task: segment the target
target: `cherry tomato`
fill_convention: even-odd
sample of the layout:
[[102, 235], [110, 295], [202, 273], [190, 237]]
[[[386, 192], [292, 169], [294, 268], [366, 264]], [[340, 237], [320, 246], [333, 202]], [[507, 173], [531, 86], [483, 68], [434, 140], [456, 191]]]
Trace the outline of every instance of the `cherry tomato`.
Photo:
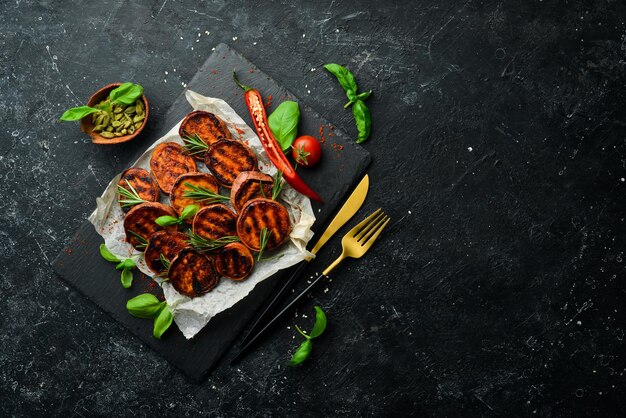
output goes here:
[[307, 135], [297, 137], [292, 145], [292, 155], [296, 162], [298, 164], [302, 166], [311, 167], [317, 164], [321, 157], [322, 151], [320, 143], [315, 137]]

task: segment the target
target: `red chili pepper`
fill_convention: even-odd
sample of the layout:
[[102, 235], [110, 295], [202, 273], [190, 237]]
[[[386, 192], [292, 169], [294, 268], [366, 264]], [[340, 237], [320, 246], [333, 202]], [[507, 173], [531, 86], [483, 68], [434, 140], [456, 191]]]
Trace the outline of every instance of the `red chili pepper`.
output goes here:
[[262, 97], [258, 90], [251, 88], [240, 83], [234, 70], [233, 71], [233, 78], [236, 84], [245, 91], [244, 96], [259, 138], [269, 158], [279, 171], [282, 171], [283, 178], [297, 191], [315, 200], [320, 203], [324, 203], [321, 197], [314, 191], [298, 176], [279, 145], [270, 129], [265, 110]]

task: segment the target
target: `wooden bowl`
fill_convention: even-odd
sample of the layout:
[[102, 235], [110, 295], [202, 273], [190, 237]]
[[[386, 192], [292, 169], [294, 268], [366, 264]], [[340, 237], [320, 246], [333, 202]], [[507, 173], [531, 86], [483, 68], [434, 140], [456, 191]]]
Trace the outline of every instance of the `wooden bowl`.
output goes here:
[[[149, 113], [149, 106], [145, 93], [142, 97], [145, 109], [145, 117], [142, 125], [131, 134], [112, 138], [106, 138], [102, 136], [97, 132], [93, 132], [92, 116], [88, 115], [80, 120], [81, 130], [92, 137], [92, 142], [96, 144], [104, 144], [109, 145], [127, 142], [135, 138], [144, 128], [148, 119]], [[116, 88], [122, 84], [120, 83], [113, 83], [102, 88], [91, 96], [87, 104], [89, 106], [94, 106], [107, 98], [111, 90]]]

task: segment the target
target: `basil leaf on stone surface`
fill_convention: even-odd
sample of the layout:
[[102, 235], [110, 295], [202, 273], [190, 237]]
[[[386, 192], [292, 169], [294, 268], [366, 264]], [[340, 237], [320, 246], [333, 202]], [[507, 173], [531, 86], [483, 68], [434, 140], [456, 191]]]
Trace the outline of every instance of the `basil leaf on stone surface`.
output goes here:
[[120, 259], [111, 253], [104, 243], [102, 244], [101, 244], [99, 248], [101, 256], [107, 261], [112, 262], [116, 262], [116, 263], [121, 261]]
[[316, 314], [316, 321], [312, 330], [309, 336], [311, 339], [315, 338], [319, 336], [323, 333], [326, 328], [327, 322], [326, 316], [322, 309], [318, 306], [315, 306]]
[[61, 115], [60, 120], [63, 121], [75, 121], [79, 120], [88, 115], [99, 111], [99, 109], [94, 108], [87, 106], [81, 106], [73, 108], [67, 110]]
[[121, 276], [121, 282], [123, 287], [127, 289], [131, 287], [133, 279], [133, 274], [131, 269], [127, 268], [126, 268], [122, 271]]
[[165, 303], [166, 302], [160, 302], [156, 296], [149, 293], [145, 293], [128, 300], [126, 307], [129, 313], [133, 316], [140, 318], [156, 318]]
[[278, 143], [279, 143], [283, 151], [288, 150], [295, 139], [297, 135], [297, 131], [300, 114], [299, 107], [297, 103], [293, 101], [284, 101], [271, 114], [268, 119], [269, 126]]
[[135, 267], [136, 267], [136, 265], [134, 261], [132, 259], [128, 258], [120, 262], [116, 267], [117, 270], [131, 269]]
[[357, 95], [356, 98], [357, 99], [364, 101], [365, 100], [371, 95], [372, 91], [371, 89], [370, 91], [364, 92]]
[[308, 359], [311, 353], [312, 347], [312, 343], [310, 339], [305, 339], [305, 340], [296, 351], [293, 355], [291, 359], [288, 364], [290, 366], [294, 366], [298, 365], [302, 363], [307, 359]]
[[371, 117], [369, 109], [361, 100], [357, 100], [353, 106], [353, 113], [355, 120], [358, 132], [357, 143], [361, 143], [366, 140], [369, 136], [371, 132]]
[[323, 66], [325, 69], [335, 76], [345, 91], [348, 98], [352, 101], [354, 100], [354, 96], [357, 92], [357, 84], [354, 75], [348, 70], [344, 67], [340, 65], [334, 63], [330, 63]]
[[327, 319], [325, 314], [319, 306], [315, 306], [316, 316], [316, 320], [313, 329], [308, 335], [295, 324], [296, 329], [305, 339], [298, 349], [293, 355], [288, 365], [293, 366], [300, 364], [307, 359], [310, 355], [312, 348], [311, 340], [321, 335], [326, 328], [327, 323]]
[[164, 332], [172, 325], [173, 317], [167, 305], [163, 301], [164, 305], [156, 318], [154, 322], [153, 332], [153, 336], [158, 339], [160, 339]]

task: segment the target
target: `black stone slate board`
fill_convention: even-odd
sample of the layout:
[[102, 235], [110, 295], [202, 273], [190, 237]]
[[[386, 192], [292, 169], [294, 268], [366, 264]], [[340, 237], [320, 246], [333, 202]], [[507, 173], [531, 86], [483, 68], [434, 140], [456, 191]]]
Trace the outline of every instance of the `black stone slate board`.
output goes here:
[[[259, 284], [248, 296], [231, 308], [214, 317], [193, 339], [187, 340], [174, 325], [160, 341], [152, 338], [152, 321], [135, 318], [127, 313], [125, 306], [127, 300], [145, 291], [160, 292], [158, 287], [150, 286], [151, 280], [135, 271], [135, 280], [131, 289], [123, 289], [120, 284], [119, 273], [112, 264], [103, 260], [97, 250], [103, 241], [89, 222], [85, 221], [76, 233], [68, 247], [57, 256], [52, 266], [59, 275], [120, 322], [152, 348], [194, 380], [201, 380], [216, 364], [256, 313], [280, 280], [290, 270], [283, 270]], [[269, 114], [282, 100], [291, 99], [298, 101], [301, 109], [300, 132], [317, 135], [323, 124], [327, 140], [323, 147], [325, 156], [315, 169], [299, 170], [301, 177], [326, 200], [324, 205], [312, 204], [317, 220], [312, 230], [319, 232], [332, 216], [363, 174], [370, 161], [370, 155], [339, 130], [331, 130], [331, 125], [303, 103], [227, 45], [219, 44], [188, 85], [189, 89], [204, 95], [224, 99], [249, 125], [253, 126], [243, 99], [242, 91], [232, 81], [232, 70], [236, 68], [241, 81], [245, 84], [258, 88], [264, 97], [272, 96], [274, 103], [267, 109]], [[156, 132], [152, 141], [143, 141], [148, 145], [168, 131], [192, 109], [185, 99], [183, 91], [165, 115], [162, 132]], [[344, 152], [338, 152], [332, 147], [333, 143], [344, 146]], [[137, 157], [145, 150], [137, 150]]]

